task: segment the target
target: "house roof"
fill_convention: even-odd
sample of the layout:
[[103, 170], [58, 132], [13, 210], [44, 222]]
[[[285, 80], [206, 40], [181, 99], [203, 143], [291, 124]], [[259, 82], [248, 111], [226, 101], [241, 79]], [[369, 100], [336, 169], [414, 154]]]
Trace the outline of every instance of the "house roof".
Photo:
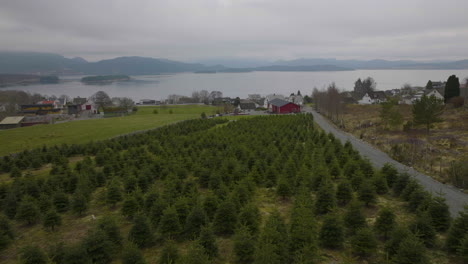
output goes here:
[[37, 103], [40, 104], [54, 104], [55, 102], [56, 101], [48, 100], [44, 100]]
[[256, 107], [255, 103], [253, 101], [247, 100], [241, 100], [240, 103], [240, 108], [243, 109], [255, 109]]
[[73, 103], [78, 104], [84, 104], [88, 101], [87, 100], [86, 98], [82, 98], [78, 97], [73, 99]]
[[3, 119], [0, 123], [0, 125], [6, 125], [19, 124], [24, 118], [24, 116], [14, 116], [12, 117], [7, 117]]
[[383, 91], [373, 91], [368, 93], [369, 95], [372, 99], [376, 99], [385, 100], [386, 98], [385, 92]]
[[286, 101], [281, 99], [280, 99], [276, 98], [272, 100], [271, 99], [270, 104], [275, 106], [277, 107], [281, 107], [291, 102]]

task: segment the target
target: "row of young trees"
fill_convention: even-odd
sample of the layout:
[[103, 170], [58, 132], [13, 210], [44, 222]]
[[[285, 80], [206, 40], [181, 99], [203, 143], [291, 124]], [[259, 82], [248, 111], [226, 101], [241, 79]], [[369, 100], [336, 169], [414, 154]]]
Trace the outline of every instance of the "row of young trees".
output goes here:
[[[119, 257], [123, 263], [204, 263], [220, 262], [251, 263], [318, 263], [321, 259], [321, 249], [350, 251], [350, 257], [383, 263], [390, 260], [396, 263], [427, 263], [429, 249], [436, 248], [443, 242], [436, 234], [447, 232], [446, 248], [450, 253], [465, 256], [468, 231], [465, 212], [451, 224], [448, 208], [442, 198], [435, 197], [423, 190], [410, 176], [398, 173], [390, 164], [377, 171], [355, 151], [349, 142], [343, 145], [331, 135], [314, 128], [312, 115], [258, 117], [231, 122], [222, 119], [192, 120], [141, 134], [88, 144], [39, 149], [25, 152], [2, 160], [2, 170], [10, 172], [13, 181], [0, 185], [0, 209], [4, 215], [0, 219], [0, 245], [8, 249], [15, 238], [15, 226], [23, 225], [26, 231], [30, 226], [41, 223], [48, 232], [60, 232], [65, 216], [79, 218], [86, 214], [90, 207], [98, 206], [114, 213], [99, 215], [87, 234], [77, 243], [71, 244], [28, 245], [21, 250], [19, 257], [23, 263], [109, 263]], [[382, 207], [379, 200], [389, 195], [403, 199], [407, 211], [416, 213], [407, 222], [399, 219], [394, 206]], [[53, 166], [49, 176], [42, 177], [24, 173], [24, 169], [33, 168], [32, 157], [39, 166], [51, 162]], [[143, 248], [157, 248], [159, 252], [157, 259], [145, 259], [142, 253]], [[72, 165], [66, 157], [81, 155], [84, 160]], [[221, 238], [232, 241], [232, 249], [226, 249], [220, 242]], [[290, 204], [290, 210], [280, 211], [275, 207]], [[374, 224], [368, 221], [369, 217], [376, 217]], [[231, 258], [222, 252], [233, 251]], [[384, 248], [384, 254], [376, 248]]]

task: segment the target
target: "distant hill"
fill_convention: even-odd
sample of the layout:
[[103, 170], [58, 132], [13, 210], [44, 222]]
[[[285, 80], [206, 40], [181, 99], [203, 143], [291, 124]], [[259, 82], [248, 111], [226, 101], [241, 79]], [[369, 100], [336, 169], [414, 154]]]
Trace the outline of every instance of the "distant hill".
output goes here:
[[7, 74], [48, 74], [65, 73], [73, 71], [76, 66], [87, 63], [84, 59], [68, 59], [61, 55], [50, 53], [26, 52], [0, 52], [0, 73]]
[[[24, 74], [47, 75], [79, 74], [94, 75], [146, 75], [168, 73], [193, 72], [238, 72], [261, 71], [342, 71], [356, 69], [468, 69], [468, 60], [449, 62], [428, 62], [424, 63], [406, 60], [395, 61], [379, 60], [371, 60], [367, 61], [355, 60], [320, 59], [301, 59], [286, 61], [277, 61], [268, 65], [241, 67], [228, 67], [218, 64], [205, 65], [200, 63], [187, 63], [163, 59], [143, 57], [122, 57], [94, 62], [89, 62], [80, 57], [66, 58], [61, 55], [50, 53], [24, 52], [0, 52], [0, 74]], [[241, 59], [231, 63], [227, 60], [228, 65], [253, 65], [262, 63], [261, 61], [247, 60], [243, 64]]]
[[468, 60], [464, 60], [451, 62], [420, 62], [408, 60], [403, 60], [391, 61], [378, 59], [374, 60], [339, 60], [332, 58], [327, 58], [323, 59], [321, 58], [305, 59], [300, 59], [284, 61], [284, 60], [275, 62], [274, 65], [295, 66], [305, 66], [328, 65], [333, 65], [339, 67], [358, 69], [468, 69]]
[[47, 53], [25, 52], [0, 52], [0, 73], [13, 74], [11, 73], [22, 74], [78, 74], [101, 75], [114, 75], [118, 74], [135, 75], [170, 73], [189, 72], [207, 70], [214, 70], [223, 69], [223, 66], [212, 66], [208, 67], [201, 64], [177, 62], [165, 59], [160, 59], [141, 57], [120, 57], [112, 59], [95, 62], [90, 62], [78, 57], [69, 59], [57, 54]]

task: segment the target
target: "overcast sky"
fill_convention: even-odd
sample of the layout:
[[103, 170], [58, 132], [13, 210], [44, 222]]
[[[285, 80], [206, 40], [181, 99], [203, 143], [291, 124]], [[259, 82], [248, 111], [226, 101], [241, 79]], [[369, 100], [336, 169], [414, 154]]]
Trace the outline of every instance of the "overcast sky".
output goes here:
[[384, 59], [449, 60], [468, 58], [468, 0], [222, 0], [7, 0], [0, 0], [0, 50], [35, 51], [59, 53], [69, 57], [78, 56], [92, 60], [132, 55], [174, 59], [185, 61], [216, 58], [248, 58], [274, 60], [279, 59], [311, 58], [368, 59], [380, 58]]

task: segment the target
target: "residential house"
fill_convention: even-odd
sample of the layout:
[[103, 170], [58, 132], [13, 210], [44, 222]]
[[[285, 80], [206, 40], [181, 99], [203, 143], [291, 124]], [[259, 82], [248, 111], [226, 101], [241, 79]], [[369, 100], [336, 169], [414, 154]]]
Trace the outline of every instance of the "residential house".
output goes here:
[[141, 99], [139, 103], [141, 105], [154, 105], [156, 104], [156, 100], [148, 99]]
[[253, 101], [249, 100], [241, 100], [239, 105], [239, 109], [244, 111], [248, 111], [255, 110], [258, 106]]
[[301, 106], [302, 106], [304, 101], [302, 95], [300, 94], [295, 95], [294, 93], [292, 94], [288, 97], [288, 101], [298, 105]]
[[431, 97], [433, 95], [438, 99], [444, 100], [444, 94], [439, 91], [442, 89], [428, 89], [430, 90], [425, 90], [424, 94], [428, 97]]
[[285, 100], [285, 97], [283, 95], [275, 94], [270, 94], [272, 95], [267, 95], [265, 98], [263, 107], [269, 109], [270, 111], [272, 107], [270, 103], [272, 100], [277, 99]]
[[284, 100], [276, 98], [271, 101], [270, 102], [270, 103], [272, 106], [271, 112], [274, 113], [278, 114], [293, 113], [300, 113], [301, 109], [302, 108], [298, 105], [294, 103]]
[[359, 104], [378, 104], [386, 101], [386, 96], [385, 92], [381, 91], [372, 91], [374, 92], [369, 92], [367, 93], [359, 100], [358, 101]]

